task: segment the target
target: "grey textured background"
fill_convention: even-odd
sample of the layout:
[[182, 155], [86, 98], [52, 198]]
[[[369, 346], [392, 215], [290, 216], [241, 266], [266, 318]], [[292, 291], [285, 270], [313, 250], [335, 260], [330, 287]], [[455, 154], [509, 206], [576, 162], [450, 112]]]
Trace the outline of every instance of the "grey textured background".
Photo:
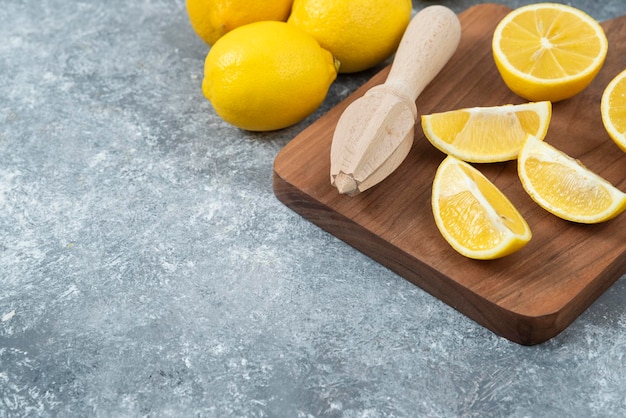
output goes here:
[[[287, 142], [373, 75], [376, 70], [337, 79], [321, 109], [297, 126], [273, 133], [253, 134], [231, 127], [218, 118], [199, 90], [207, 47], [191, 32], [183, 0], [2, 0], [0, 20], [0, 416], [230, 416], [263, 417], [499, 416], [626, 416], [626, 276], [622, 278], [561, 335], [539, 346], [523, 347], [500, 338], [303, 219], [277, 201], [271, 188], [272, 164], [277, 153]], [[626, 14], [626, 1], [581, 0], [568, 2], [602, 20]], [[414, 1], [415, 9], [439, 2], [460, 12], [478, 1]], [[515, 7], [529, 1], [501, 1]]]

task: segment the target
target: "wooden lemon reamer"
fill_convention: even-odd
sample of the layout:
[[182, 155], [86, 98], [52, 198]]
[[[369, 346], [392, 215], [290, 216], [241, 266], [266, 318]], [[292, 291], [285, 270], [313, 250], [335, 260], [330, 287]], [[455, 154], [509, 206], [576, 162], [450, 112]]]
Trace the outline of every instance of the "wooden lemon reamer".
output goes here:
[[333, 137], [330, 154], [331, 164], [330, 173], [331, 183], [341, 194], [355, 195], [379, 183], [394, 171], [406, 157], [412, 147], [417, 116], [416, 99], [423, 90], [441, 70], [458, 47], [461, 34], [460, 23], [455, 13], [446, 7], [436, 5], [424, 8], [412, 18], [401, 40], [386, 81], [382, 84], [373, 87], [361, 97], [348, 106], [338, 121]]

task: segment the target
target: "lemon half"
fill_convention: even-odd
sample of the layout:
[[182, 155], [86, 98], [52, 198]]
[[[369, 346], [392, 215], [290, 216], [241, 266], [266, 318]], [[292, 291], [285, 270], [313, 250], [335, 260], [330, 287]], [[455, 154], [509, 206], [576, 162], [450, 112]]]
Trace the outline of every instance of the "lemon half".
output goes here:
[[537, 3], [515, 9], [501, 20], [494, 31], [492, 42], [492, 52], [497, 67], [505, 83], [513, 92], [530, 101], [539, 101], [548, 100], [554, 102], [569, 98], [579, 93], [590, 84], [604, 63], [608, 48], [608, 42], [604, 31], [598, 22], [586, 13], [573, 7], [554, 3]]

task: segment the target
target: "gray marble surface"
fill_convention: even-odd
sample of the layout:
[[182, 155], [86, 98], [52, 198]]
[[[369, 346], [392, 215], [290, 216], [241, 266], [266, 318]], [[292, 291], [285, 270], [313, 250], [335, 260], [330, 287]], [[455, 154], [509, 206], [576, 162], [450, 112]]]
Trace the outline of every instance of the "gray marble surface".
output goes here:
[[[626, 275], [559, 336], [539, 346], [523, 347], [495, 335], [289, 210], [275, 199], [271, 182], [273, 161], [281, 147], [373, 75], [376, 70], [337, 79], [321, 109], [297, 126], [273, 133], [255, 134], [233, 128], [219, 119], [199, 90], [207, 47], [191, 32], [183, 0], [2, 0], [0, 20], [0, 417], [26, 416], [393, 417], [432, 416], [597, 417], [626, 416]], [[580, 0], [567, 2], [602, 20], [626, 14], [624, 0]], [[478, 1], [414, 1], [416, 10], [438, 2], [460, 12]], [[529, 1], [501, 1], [513, 8]]]

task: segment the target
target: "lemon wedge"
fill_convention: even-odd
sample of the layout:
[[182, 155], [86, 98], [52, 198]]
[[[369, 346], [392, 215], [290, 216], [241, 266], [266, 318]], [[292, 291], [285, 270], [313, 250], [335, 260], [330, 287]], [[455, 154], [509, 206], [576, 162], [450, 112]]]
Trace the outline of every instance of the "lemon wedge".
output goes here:
[[513, 105], [467, 108], [426, 115], [422, 115], [421, 120], [424, 133], [428, 140], [441, 151], [467, 162], [481, 163], [507, 161], [517, 158], [523, 142], [530, 135], [543, 139], [546, 134], [551, 119], [552, 109], [551, 102], [546, 101]]
[[459, 253], [469, 258], [485, 260], [499, 258], [510, 254], [518, 250], [528, 243], [532, 235], [527, 222], [504, 194], [479, 171], [471, 165], [452, 156], [448, 156], [440, 164], [434, 178], [432, 192], [432, 208], [435, 222], [444, 239]]
[[518, 174], [523, 187], [531, 198], [544, 209], [561, 218], [578, 223], [598, 223], [614, 218], [626, 209], [626, 194], [619, 190], [606, 180], [563, 152], [543, 141], [530, 137], [524, 143], [518, 159]]

